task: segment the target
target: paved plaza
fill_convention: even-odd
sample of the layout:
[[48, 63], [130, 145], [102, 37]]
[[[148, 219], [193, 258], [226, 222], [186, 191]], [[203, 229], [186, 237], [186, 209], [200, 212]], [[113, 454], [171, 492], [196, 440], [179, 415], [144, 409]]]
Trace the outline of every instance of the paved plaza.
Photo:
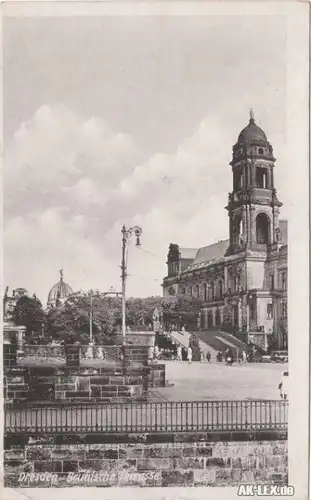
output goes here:
[[283, 372], [289, 369], [287, 364], [277, 364], [253, 363], [228, 366], [223, 363], [194, 362], [190, 365], [188, 362], [166, 361], [166, 377], [169, 383], [173, 383], [175, 385], [155, 390], [159, 399], [174, 401], [179, 400], [231, 400], [254, 399], [280, 399], [278, 387]]

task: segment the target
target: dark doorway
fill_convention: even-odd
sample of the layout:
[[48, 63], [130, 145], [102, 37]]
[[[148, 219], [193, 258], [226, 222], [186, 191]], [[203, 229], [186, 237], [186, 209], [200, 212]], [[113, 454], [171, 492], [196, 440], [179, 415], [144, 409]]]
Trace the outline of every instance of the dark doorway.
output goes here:
[[209, 312], [208, 315], [208, 326], [209, 328], [213, 327], [213, 316], [212, 312]]

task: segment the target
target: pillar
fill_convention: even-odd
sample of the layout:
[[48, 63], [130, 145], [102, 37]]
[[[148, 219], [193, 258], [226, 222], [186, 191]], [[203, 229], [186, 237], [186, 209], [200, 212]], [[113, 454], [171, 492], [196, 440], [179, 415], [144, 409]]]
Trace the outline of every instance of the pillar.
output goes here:
[[250, 214], [250, 219], [249, 236], [249, 240], [250, 244], [255, 244], [256, 242], [256, 228], [255, 207], [250, 206], [249, 208]]
[[243, 206], [242, 209], [242, 236], [245, 243], [247, 242], [247, 215], [246, 211], [247, 207], [245, 206]]
[[241, 329], [242, 325], [242, 301], [240, 298], [238, 301], [238, 328]]

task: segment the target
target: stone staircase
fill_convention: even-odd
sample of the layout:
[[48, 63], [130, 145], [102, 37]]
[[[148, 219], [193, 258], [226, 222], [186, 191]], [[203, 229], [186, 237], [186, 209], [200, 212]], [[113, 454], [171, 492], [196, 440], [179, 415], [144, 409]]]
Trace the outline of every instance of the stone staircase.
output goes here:
[[[191, 336], [192, 333], [186, 332], [173, 331], [171, 332], [170, 333], [170, 337], [176, 341], [174, 342], [176, 342], [183, 347], [188, 348], [189, 344], [189, 340]], [[213, 352], [215, 355], [217, 351], [212, 345], [208, 344], [199, 336], [198, 332], [192, 332], [196, 334], [199, 339], [200, 344], [200, 348], [201, 348], [204, 354], [204, 357], [206, 357], [207, 352], [210, 352], [213, 356]]]
[[195, 331], [196, 334], [202, 342], [209, 346], [210, 349], [214, 349], [216, 351], [224, 351], [229, 348], [233, 350], [239, 349], [240, 353], [244, 350], [248, 352], [251, 348], [245, 343], [239, 339], [228, 333], [218, 330], [205, 330], [203, 331]]

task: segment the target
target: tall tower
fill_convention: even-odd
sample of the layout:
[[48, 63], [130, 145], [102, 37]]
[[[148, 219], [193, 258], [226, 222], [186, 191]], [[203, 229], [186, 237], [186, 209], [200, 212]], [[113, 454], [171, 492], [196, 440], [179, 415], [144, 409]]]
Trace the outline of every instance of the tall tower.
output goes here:
[[274, 183], [274, 164], [276, 160], [273, 155], [273, 150], [263, 130], [256, 125], [253, 111], [251, 109], [249, 124], [240, 132], [237, 143], [233, 147], [233, 155], [231, 163], [233, 175], [233, 190], [229, 195], [227, 208], [229, 217], [229, 226], [230, 242], [227, 254], [232, 255], [248, 249], [258, 251], [266, 251], [268, 245], [277, 242], [279, 231], [279, 208], [283, 204], [278, 200]]

